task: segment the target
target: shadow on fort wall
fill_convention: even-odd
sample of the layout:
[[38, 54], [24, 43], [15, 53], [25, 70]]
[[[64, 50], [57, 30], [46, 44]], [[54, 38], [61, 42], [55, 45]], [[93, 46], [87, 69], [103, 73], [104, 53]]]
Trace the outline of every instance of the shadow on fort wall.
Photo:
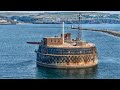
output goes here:
[[56, 69], [41, 67], [36, 67], [36, 78], [41, 79], [94, 79], [96, 77], [97, 69], [98, 66], [94, 66], [94, 67], [83, 69]]

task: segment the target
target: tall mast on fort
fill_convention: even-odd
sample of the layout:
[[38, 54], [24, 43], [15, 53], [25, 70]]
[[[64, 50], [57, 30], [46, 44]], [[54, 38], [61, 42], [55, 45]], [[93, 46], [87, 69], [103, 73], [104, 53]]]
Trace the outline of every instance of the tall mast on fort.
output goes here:
[[80, 44], [82, 34], [81, 25], [81, 14], [79, 12], [79, 20], [78, 31], [78, 35], [76, 39], [76, 45], [79, 46]]

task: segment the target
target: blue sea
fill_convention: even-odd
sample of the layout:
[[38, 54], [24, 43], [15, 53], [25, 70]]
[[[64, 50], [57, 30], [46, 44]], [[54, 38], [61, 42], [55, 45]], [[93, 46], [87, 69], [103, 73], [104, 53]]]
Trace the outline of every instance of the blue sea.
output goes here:
[[[120, 37], [118, 37], [107, 34], [101, 32], [87, 31], [83, 31], [82, 34], [82, 39], [86, 41], [94, 43], [96, 45], [98, 53], [98, 59], [99, 61], [97, 66], [93, 68], [81, 69], [54, 69], [41, 67], [37, 67], [36, 62], [36, 54], [34, 51], [38, 49], [38, 45], [27, 44], [26, 42], [34, 41], [39, 42], [43, 37], [50, 36], [59, 36], [62, 32], [62, 25], [60, 24], [21, 24], [19, 25], [0, 25], [0, 79], [120, 79]], [[83, 24], [82, 27], [85, 28], [107, 29], [118, 31], [120, 31], [120, 25], [118, 24]], [[72, 38], [75, 38], [78, 32], [79, 31], [70, 29], [71, 25], [72, 24], [65, 24], [65, 32], [69, 32], [72, 33]], [[76, 27], [79, 25], [73, 25]]]

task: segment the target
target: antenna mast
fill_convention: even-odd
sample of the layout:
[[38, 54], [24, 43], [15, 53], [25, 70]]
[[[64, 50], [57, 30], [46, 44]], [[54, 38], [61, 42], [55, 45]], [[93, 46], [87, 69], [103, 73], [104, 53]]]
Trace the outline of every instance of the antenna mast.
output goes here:
[[79, 13], [79, 29], [78, 27], [79, 33], [79, 40], [81, 40], [82, 33], [81, 26], [81, 15]]
[[79, 12], [79, 20], [78, 31], [77, 42], [76, 41], [77, 46], [80, 45], [80, 44], [82, 33], [80, 25], [81, 21], [81, 14]]

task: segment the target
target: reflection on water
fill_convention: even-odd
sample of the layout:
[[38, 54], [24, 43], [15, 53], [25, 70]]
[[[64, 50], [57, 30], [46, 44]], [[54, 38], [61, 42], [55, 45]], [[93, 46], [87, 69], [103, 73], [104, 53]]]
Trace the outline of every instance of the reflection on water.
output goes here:
[[[82, 79], [92, 79], [96, 77], [97, 70], [97, 66], [95, 66], [91, 68], [81, 69], [56, 69], [41, 67], [37, 67], [36, 73], [37, 77], [36, 75], [37, 78], [46, 79], [79, 79], [77, 78]], [[44, 78], [41, 78], [42, 77]]]

